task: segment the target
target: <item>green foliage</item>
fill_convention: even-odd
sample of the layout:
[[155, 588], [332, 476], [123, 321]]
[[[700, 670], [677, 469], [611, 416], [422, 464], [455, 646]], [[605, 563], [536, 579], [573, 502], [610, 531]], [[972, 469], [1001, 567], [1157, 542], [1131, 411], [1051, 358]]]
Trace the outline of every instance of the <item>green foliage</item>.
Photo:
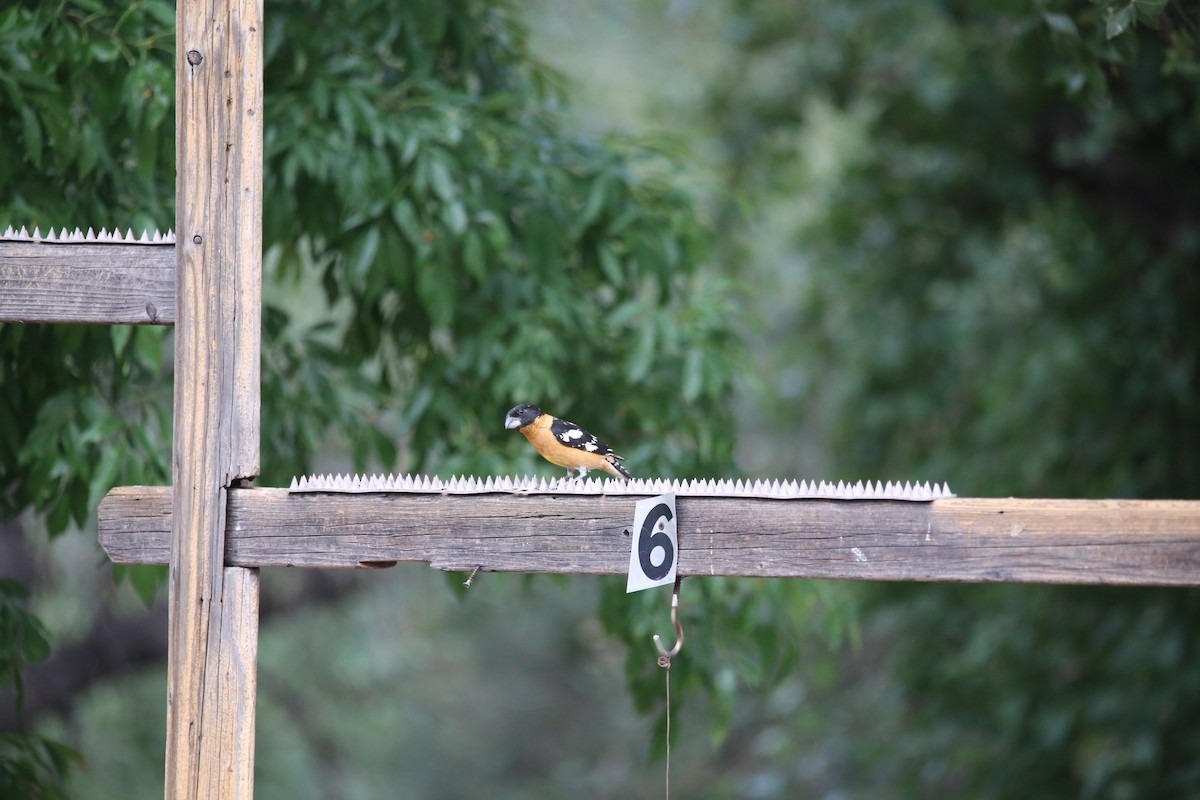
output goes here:
[[[367, 369], [371, 402], [389, 424], [389, 436], [368, 453], [390, 464], [396, 435], [402, 436], [414, 468], [451, 472], [529, 470], [538, 465], [522, 442], [503, 434], [498, 421], [510, 405], [530, 400], [606, 434], [639, 473], [709, 474], [728, 462], [732, 438], [719, 424], [737, 351], [728, 323], [730, 288], [700, 271], [709, 249], [670, 156], [616, 137], [601, 141], [564, 136], [551, 89], [559, 79], [525, 55], [524, 33], [505, 9], [469, 3], [419, 4], [406, 14], [383, 14], [372, 4], [322, 4], [322, 27], [308, 26], [316, 5], [298, 4], [268, 15], [265, 237], [280, 249], [279, 276], [287, 281], [314, 264], [328, 302], [353, 309], [339, 318], [329, 341], [342, 361]], [[671, 436], [659, 435], [669, 418]]]
[[[161, 482], [169, 473], [166, 452], [170, 438], [169, 389], [162, 389], [162, 336], [157, 332], [118, 328], [5, 325], [0, 336], [0, 404], [8, 421], [0, 429], [0, 513], [9, 516], [29, 507], [44, 513], [51, 534], [62, 532], [70, 522], [82, 527], [93, 516], [100, 499], [113, 485]], [[48, 364], [48, 353], [62, 353], [62, 357]]]
[[[603, 433], [637, 474], [712, 475], [728, 467], [733, 439], [727, 408], [739, 347], [732, 331], [732, 288], [705, 270], [711, 246], [680, 183], [679, 156], [618, 136], [601, 139], [570, 136], [558, 111], [557, 76], [532, 58], [510, 8], [477, 2], [351, 3], [314, 1], [268, 6], [265, 18], [265, 293], [262, 386], [262, 483], [278, 484], [310, 468], [332, 440], [348, 442], [356, 465], [452, 472], [552, 471], [500, 423], [511, 405], [530, 400]], [[173, 215], [173, 3], [153, 0], [122, 6], [86, 0], [17, 4], [0, 12], [0, 131], [18, 157], [0, 163], [0, 226], [170, 228]], [[88, 521], [102, 493], [115, 484], [169, 481], [170, 405], [169, 337], [156, 330], [4, 325], [0, 335], [0, 513], [40, 512], [52, 533]], [[143, 596], [153, 593], [155, 572], [130, 572]], [[53, 755], [46, 744], [27, 739], [26, 754]]]
[[38, 798], [42, 800], [66, 800], [70, 796], [64, 784], [73, 767], [81, 761], [79, 754], [63, 744], [38, 736], [28, 736], [13, 734], [0, 735], [0, 798], [7, 800], [22, 800], [26, 798]]
[[[778, 44], [794, 57], [804, 93], [826, 98], [833, 116], [850, 115], [866, 127], [865, 144], [839, 154], [840, 168], [820, 181], [824, 201], [795, 231], [797, 247], [808, 265], [803, 330], [785, 359], [801, 358], [815, 379], [805, 382], [818, 413], [805, 418], [847, 462], [952, 478], [961, 493], [1184, 496], [1193, 491], [1200, 450], [1183, 444], [1200, 434], [1194, 403], [1200, 335], [1189, 322], [1188, 302], [1200, 289], [1194, 269], [1200, 238], [1192, 212], [1200, 203], [1200, 189], [1180, 177], [1200, 167], [1195, 79], [1164, 70], [1164, 39], [1141, 28], [1107, 44], [1091, 11], [1079, 13], [1080, 41], [1029, 19], [1025, 8], [995, 2], [962, 19], [938, 11], [861, 6], [846, 21], [848, 34], [814, 11], [813, 24], [829, 26], [816, 52], [789, 41]], [[762, 180], [803, 182], [814, 177], [781, 167], [791, 150], [773, 152], [757, 165]], [[1098, 70], [1078, 92], [1061, 67], [1083, 56]], [[771, 100], [803, 111], [818, 104], [788, 96]], [[792, 116], [781, 125], [802, 126], [804, 118]], [[907, 36], [914, 24], [928, 36]]]
[[[604, 432], [640, 473], [712, 474], [728, 462], [733, 435], [721, 421], [738, 347], [729, 327], [730, 288], [701, 270], [709, 249], [671, 156], [619, 138], [597, 141], [564, 136], [551, 89], [557, 77], [527, 56], [522, 30], [506, 9], [470, 3], [417, 5], [396, 14], [369, 4], [309, 3], [274, 9], [267, 16], [265, 246], [268, 250], [263, 365], [263, 482], [281, 482], [308, 468], [333, 428], [351, 442], [357, 467], [371, 463], [450, 472], [520, 471], [541, 467], [498, 423], [508, 406], [529, 399]], [[0, 17], [8, 37], [0, 54], [2, 125], [26, 157], [5, 162], [0, 225], [168, 227], [172, 216], [171, 151], [171, 5], [149, 1], [123, 9], [88, 3], [15, 6]], [[168, 479], [169, 406], [162, 332], [6, 325], [0, 338], [5, 424], [0, 440], [0, 493], [8, 515], [29, 507], [45, 513], [52, 532], [85, 520], [109, 485]], [[70, 124], [70, 147], [59, 148], [58, 127]]]
[[0, 690], [12, 685], [14, 692], [14, 701], [19, 708], [23, 697], [20, 671], [24, 665], [42, 662], [49, 653], [49, 642], [43, 626], [23, 605], [29, 593], [22, 585], [9, 579], [0, 579]]
[[[42, 737], [7, 734], [0, 737], [0, 798], [42, 797], [49, 798], [65, 798], [64, 782], [68, 777], [72, 764], [78, 760], [78, 754], [64, 745]], [[13, 687], [13, 701], [19, 710], [23, 699], [21, 673], [22, 667], [43, 661], [50, 652], [48, 636], [40, 621], [25, 608], [28, 591], [15, 581], [0, 578], [0, 690]]]
[[[1200, 327], [1193, 312], [1200, 297], [1200, 183], [1200, 74], [1194, 36], [1200, 19], [1193, 4], [1043, 4], [997, 1], [963, 8], [889, 3], [743, 4], [738, 16], [742, 64], [714, 99], [738, 190], [757, 200], [799, 191], [805, 198], [789, 229], [801, 301], [789, 308], [763, 303], [764, 313], [780, 320], [774, 373], [790, 377], [768, 419], [777, 428], [798, 424], [836, 458], [836, 473], [947, 479], [959, 493], [1040, 496], [1195, 497], [1200, 481]], [[1028, 796], [1147, 797], [1179, 795], [1195, 783], [1200, 741], [1185, 732], [1200, 712], [1190, 641], [1200, 619], [1194, 591], [882, 586], [869, 590], [863, 625], [892, 644], [875, 666], [898, 676], [889, 699], [872, 709], [855, 774], [873, 796]]]
[[[173, 5], [156, 1], [111, 8], [103, 2], [58, 3], [16, 3], [0, 12], [0, 133], [12, 157], [0, 158], [0, 226], [144, 228], [170, 224], [173, 213]], [[164, 380], [164, 333], [157, 329], [72, 326], [0, 325], [0, 502], [0, 515], [8, 517], [28, 508], [43, 513], [52, 535], [90, 518], [102, 494], [118, 483], [164, 483], [169, 473], [170, 387]]]
[[174, 5], [153, 0], [114, 7], [97, 0], [58, 3], [16, 2], [0, 11], [0, 133], [8, 152], [0, 165], [0, 219], [29, 227], [99, 226], [141, 229], [158, 225], [170, 228], [174, 199], [173, 53], [174, 43]]
[[[836, 647], [857, 635], [857, 606], [847, 595], [831, 591], [831, 584], [809, 581], [760, 580], [709, 578], [681, 582], [679, 619], [686, 641], [680, 656], [672, 661], [672, 714], [687, 704], [690, 697], [710, 700], [709, 732], [714, 741], [720, 742], [727, 734], [734, 717], [736, 700], [747, 693], [763, 694], [803, 666], [801, 643], [823, 640]], [[624, 579], [611, 579], [602, 584], [600, 617], [609, 633], [627, 641], [625, 671], [638, 712], [663, 714], [665, 702], [662, 668], [658, 666], [652, 637], [657, 634], [668, 649], [676, 639], [669, 615], [670, 587], [627, 595]], [[655, 752], [662, 754], [666, 728], [655, 728]]]
[[1200, 592], [1030, 587], [1018, 595], [1008, 587], [940, 587], [936, 591], [912, 592], [878, 612], [896, 643], [879, 667], [894, 670], [906, 689], [907, 699], [890, 732], [897, 747], [890, 757], [904, 765], [901, 796], [1023, 797], [1034, 787], [1048, 794], [1111, 798], [1187, 796], [1200, 778], [1200, 735], [1193, 723], [1200, 700], [1200, 678], [1193, 667], [1199, 654], [1193, 622], [1200, 618]]

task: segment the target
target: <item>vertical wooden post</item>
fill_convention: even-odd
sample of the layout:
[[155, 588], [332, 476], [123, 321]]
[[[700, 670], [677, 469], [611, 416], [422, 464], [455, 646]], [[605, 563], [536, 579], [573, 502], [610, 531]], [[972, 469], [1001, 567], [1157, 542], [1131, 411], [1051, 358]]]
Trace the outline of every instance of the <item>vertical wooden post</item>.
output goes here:
[[168, 682], [168, 718], [165, 796], [168, 800], [206, 798], [249, 800], [253, 793], [254, 708], [258, 613], [258, 576], [255, 570], [224, 567], [226, 506], [229, 486], [259, 473], [259, 359], [261, 304], [262, 124], [262, 0], [180, 0], [177, 6], [177, 237], [173, 494]]

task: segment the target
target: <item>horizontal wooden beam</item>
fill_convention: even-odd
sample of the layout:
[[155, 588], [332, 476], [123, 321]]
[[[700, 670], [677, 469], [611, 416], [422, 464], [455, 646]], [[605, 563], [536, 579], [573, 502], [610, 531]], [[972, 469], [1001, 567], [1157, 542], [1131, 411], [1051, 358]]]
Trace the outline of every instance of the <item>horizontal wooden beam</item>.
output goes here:
[[176, 251], [173, 245], [115, 244], [62, 244], [4, 241], [0, 245], [0, 321], [26, 322], [114, 324], [174, 324], [176, 303], [175, 276]]
[[[1071, 500], [954, 498], [925, 503], [886, 501], [811, 501], [678, 497], [679, 570], [682, 574], [826, 579], [1200, 586], [1200, 501]], [[370, 568], [406, 561], [427, 562], [438, 569], [555, 573], [623, 574], [628, 570], [630, 541], [624, 532], [632, 523], [636, 497], [401, 494], [291, 494], [281, 489], [230, 489], [227, 519], [226, 565], [248, 567]], [[117, 563], [168, 563], [170, 540], [171, 490], [167, 487], [115, 488], [102, 502], [99, 514], [100, 541], [110, 558]]]

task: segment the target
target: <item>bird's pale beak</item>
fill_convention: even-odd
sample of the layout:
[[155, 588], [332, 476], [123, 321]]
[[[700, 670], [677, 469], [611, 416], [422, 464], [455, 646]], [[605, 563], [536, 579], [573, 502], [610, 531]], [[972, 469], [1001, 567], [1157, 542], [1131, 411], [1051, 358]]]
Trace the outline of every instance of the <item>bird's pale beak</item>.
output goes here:
[[515, 429], [520, 427], [521, 423], [519, 418], [510, 415], [505, 417], [505, 429]]

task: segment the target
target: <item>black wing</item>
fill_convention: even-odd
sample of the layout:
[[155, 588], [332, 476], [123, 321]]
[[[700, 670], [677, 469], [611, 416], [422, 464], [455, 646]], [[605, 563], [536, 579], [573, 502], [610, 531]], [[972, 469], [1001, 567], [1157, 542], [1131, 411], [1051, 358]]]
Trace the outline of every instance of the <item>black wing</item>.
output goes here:
[[597, 437], [573, 423], [563, 419], [555, 418], [550, 427], [551, 432], [562, 444], [602, 456], [610, 455], [617, 459], [622, 458], [614, 453], [608, 445]]

